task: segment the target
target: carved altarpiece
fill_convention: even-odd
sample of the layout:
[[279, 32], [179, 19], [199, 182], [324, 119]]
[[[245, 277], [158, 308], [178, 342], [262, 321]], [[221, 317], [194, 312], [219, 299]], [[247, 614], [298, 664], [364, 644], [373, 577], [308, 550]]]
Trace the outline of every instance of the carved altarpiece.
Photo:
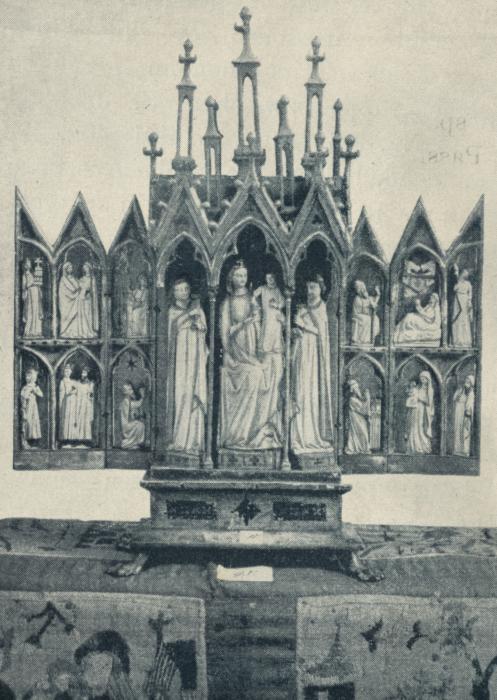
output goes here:
[[[330, 173], [323, 122], [324, 82], [318, 72], [323, 59], [318, 38], [313, 39], [308, 82], [303, 176], [295, 176], [293, 138], [285, 96], [277, 102], [279, 126], [275, 142], [276, 175], [265, 176], [257, 84], [259, 63], [250, 46], [250, 11], [241, 9], [243, 51], [235, 62], [238, 84], [238, 140], [233, 159], [239, 169], [236, 176], [223, 175], [217, 101], [208, 96], [204, 141], [205, 175], [197, 175], [193, 152], [194, 84], [189, 71], [196, 60], [190, 40], [185, 42], [178, 96], [177, 142], [172, 175], [157, 174], [156, 162], [163, 154], [156, 132], [149, 136], [150, 188], [148, 225], [134, 197], [108, 254], [104, 250], [83, 197], [79, 194], [54, 248], [45, 241], [20, 194], [16, 193], [16, 396], [14, 460], [16, 468], [147, 468], [142, 484], [151, 494], [151, 520], [144, 523], [132, 544], [138, 551], [173, 546], [341, 551], [350, 564], [354, 546], [341, 531], [341, 498], [351, 487], [341, 483], [341, 472], [477, 474], [479, 461], [482, 242], [483, 236], [483, 199], [476, 206], [447, 253], [442, 250], [420, 199], [389, 265], [363, 209], [353, 230], [351, 206], [351, 164], [358, 157], [353, 136], [341, 138], [341, 101], [336, 101]], [[39, 416], [41, 437], [26, 441], [22, 436], [27, 414], [21, 394], [31, 367], [37, 372], [36, 406]], [[65, 410], [82, 422], [91, 392], [93, 412], [90, 440], [62, 439]], [[245, 133], [247, 85], [251, 87], [254, 133]], [[313, 110], [317, 110], [317, 134], [311, 134]]]

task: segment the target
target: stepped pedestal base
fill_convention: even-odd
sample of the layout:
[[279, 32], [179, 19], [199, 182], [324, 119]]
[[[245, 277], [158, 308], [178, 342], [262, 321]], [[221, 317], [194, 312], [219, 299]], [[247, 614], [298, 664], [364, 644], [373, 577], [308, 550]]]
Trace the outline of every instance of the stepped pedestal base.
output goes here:
[[206, 553], [229, 550], [274, 553], [284, 551], [316, 556], [317, 566], [338, 565], [341, 570], [364, 580], [377, 580], [377, 576], [368, 571], [357, 555], [360, 542], [342, 532], [342, 496], [352, 488], [340, 483], [333, 475], [320, 472], [280, 472], [204, 470], [152, 467], [140, 484], [149, 491], [151, 496], [151, 518], [143, 522], [130, 540], [121, 546], [139, 553], [135, 561], [114, 568], [110, 573], [123, 576], [139, 573], [148, 560], [159, 552], [172, 555], [180, 549], [183, 557], [186, 550]]

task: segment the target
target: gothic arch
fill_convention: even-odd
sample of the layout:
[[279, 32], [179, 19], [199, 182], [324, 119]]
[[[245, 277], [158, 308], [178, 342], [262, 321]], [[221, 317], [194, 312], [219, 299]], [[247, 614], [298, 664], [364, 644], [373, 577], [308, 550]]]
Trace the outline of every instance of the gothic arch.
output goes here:
[[[466, 362], [473, 361], [475, 365], [477, 365], [477, 359], [473, 353], [468, 353], [461, 357], [451, 365], [445, 373], [444, 378], [445, 382], [447, 382], [449, 378], [457, 372]], [[475, 370], [476, 371], [476, 366]]]
[[131, 342], [124, 347], [120, 349], [112, 359], [110, 363], [110, 368], [114, 368], [114, 367], [118, 362], [121, 357], [127, 352], [135, 352], [142, 357], [144, 363], [149, 371], [151, 370], [151, 364], [150, 360], [147, 355], [137, 343]]
[[212, 274], [212, 270], [211, 259], [203, 241], [186, 231], [181, 231], [171, 239], [167, 243], [160, 251], [158, 255], [156, 273], [156, 283], [158, 287], [164, 286], [164, 279], [167, 268], [170, 263], [176, 249], [183, 240], [186, 240], [192, 244], [195, 250], [199, 252], [202, 258], [202, 264], [209, 278]]
[[275, 257], [281, 266], [283, 273], [285, 285], [290, 285], [290, 271], [289, 262], [281, 243], [277, 237], [266, 223], [252, 216], [248, 216], [239, 222], [228, 231], [219, 247], [213, 260], [212, 271], [212, 286], [219, 286], [222, 267], [227, 257], [227, 253], [233, 243], [236, 242], [239, 235], [246, 226], [253, 226], [261, 231], [265, 238], [267, 243], [272, 243], [277, 253]]
[[381, 363], [373, 357], [368, 354], [363, 352], [358, 352], [343, 368], [342, 377], [342, 381], [346, 378], [347, 372], [362, 360], [368, 363], [376, 370], [377, 370], [381, 377], [383, 382], [385, 381], [385, 370]]
[[27, 348], [23, 348], [21, 355], [21, 361], [24, 354], [35, 356], [37, 360], [39, 360], [46, 370], [51, 383], [55, 374], [55, 368], [53, 368], [48, 361], [43, 355], [42, 353], [31, 347]]
[[340, 277], [340, 284], [343, 284], [344, 274], [344, 264], [343, 257], [336, 247], [330, 236], [321, 230], [317, 230], [306, 236], [298, 243], [294, 250], [290, 259], [290, 275], [291, 285], [293, 286], [295, 282], [295, 274], [298, 266], [304, 256], [304, 253], [311, 243], [317, 240], [322, 241], [332, 255], [334, 263], [336, 263]]
[[68, 349], [57, 361], [54, 367], [54, 375], [56, 375], [57, 371], [75, 354], [79, 352], [88, 357], [91, 361], [95, 363], [99, 371], [101, 381], [103, 381], [104, 373], [104, 369], [102, 364], [100, 361], [86, 346], [79, 344], [75, 346]]
[[409, 364], [416, 360], [427, 367], [433, 374], [435, 376], [439, 390], [441, 390], [443, 383], [443, 378], [440, 372], [435, 365], [430, 362], [424, 355], [417, 353], [404, 359], [398, 366], [395, 373], [398, 378], [403, 369]]

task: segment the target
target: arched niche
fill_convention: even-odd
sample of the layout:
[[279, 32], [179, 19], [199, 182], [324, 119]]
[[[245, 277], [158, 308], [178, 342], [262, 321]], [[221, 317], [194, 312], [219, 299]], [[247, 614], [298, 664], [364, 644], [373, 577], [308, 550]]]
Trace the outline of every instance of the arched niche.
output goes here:
[[59, 448], [97, 448], [102, 446], [102, 438], [103, 428], [101, 416], [101, 410], [103, 390], [103, 373], [101, 365], [95, 357], [85, 347], [77, 347], [64, 354], [58, 361], [55, 367], [56, 397], [56, 443]]
[[112, 392], [112, 447], [120, 449], [150, 449], [152, 422], [152, 380], [149, 361], [146, 355], [136, 346], [130, 345], [123, 349], [114, 359], [111, 372]]
[[154, 291], [154, 280], [151, 257], [144, 247], [132, 241], [128, 241], [117, 247], [112, 254], [111, 262], [112, 318], [112, 333], [114, 338], [143, 338], [152, 335], [152, 315]]
[[448, 258], [447, 267], [448, 325], [448, 343], [455, 348], [463, 348], [478, 347], [481, 340], [479, 336], [479, 322], [481, 291], [481, 248], [479, 244], [459, 245], [453, 250]]
[[18, 261], [19, 307], [19, 327], [16, 333], [27, 340], [34, 340], [42, 338], [50, 338], [52, 334], [52, 290], [53, 278], [52, 262], [48, 252], [35, 241], [31, 242], [22, 242], [20, 248], [20, 256]]
[[[230, 451], [238, 449], [255, 452], [259, 450], [263, 460], [269, 455], [266, 466], [273, 469], [273, 461], [283, 445], [283, 384], [285, 319], [285, 274], [276, 249], [260, 228], [250, 222], [240, 230], [230, 246], [224, 253], [225, 257], [219, 273], [219, 285], [216, 307], [213, 426], [214, 452], [219, 448]], [[235, 430], [232, 418], [238, 411], [246, 417], [246, 425], [254, 425], [253, 435], [241, 437], [243, 430]], [[229, 387], [235, 387], [235, 365], [239, 370], [241, 388], [238, 400]], [[239, 268], [246, 276], [244, 288], [235, 289], [237, 281], [232, 278]], [[271, 388], [263, 391], [262, 366], [267, 367], [265, 376]], [[223, 425], [221, 406], [225, 409]]]
[[103, 299], [103, 276], [105, 272], [101, 258], [97, 254], [90, 245], [83, 241], [79, 240], [64, 248], [58, 253], [56, 266], [57, 272], [57, 333], [59, 337], [86, 340], [94, 340], [100, 337], [102, 328], [104, 324], [103, 314], [104, 310]]
[[384, 452], [386, 444], [385, 423], [384, 419], [386, 408], [385, 379], [383, 366], [373, 358], [361, 354], [355, 357], [346, 365], [344, 373], [343, 400], [344, 431], [343, 452], [348, 455], [359, 454], [380, 454]]
[[447, 453], [461, 457], [476, 457], [478, 450], [477, 440], [478, 430], [477, 393], [476, 381], [478, 376], [475, 357], [466, 357], [455, 364], [448, 373], [446, 380], [447, 410], [446, 447]]
[[420, 347], [439, 347], [443, 341], [445, 322], [445, 264], [437, 254], [426, 246], [419, 244], [397, 255], [392, 265], [392, 283], [393, 287], [392, 302], [392, 344], [399, 346]]
[[23, 351], [20, 357], [18, 382], [19, 380], [18, 433], [15, 441], [21, 450], [49, 449], [51, 437], [51, 407], [52, 375], [50, 366], [42, 355], [33, 351]]
[[374, 257], [368, 254], [360, 254], [351, 258], [348, 266], [346, 306], [346, 334], [347, 344], [355, 346], [366, 346], [381, 347], [386, 345], [387, 319], [385, 311], [388, 291], [387, 277], [384, 265]]
[[398, 366], [395, 374], [392, 418], [393, 422], [393, 429], [394, 451], [400, 454], [406, 454], [412, 456], [419, 455], [440, 454], [441, 446], [441, 429], [442, 417], [441, 394], [441, 378], [436, 368], [427, 360], [417, 355], [403, 360]]

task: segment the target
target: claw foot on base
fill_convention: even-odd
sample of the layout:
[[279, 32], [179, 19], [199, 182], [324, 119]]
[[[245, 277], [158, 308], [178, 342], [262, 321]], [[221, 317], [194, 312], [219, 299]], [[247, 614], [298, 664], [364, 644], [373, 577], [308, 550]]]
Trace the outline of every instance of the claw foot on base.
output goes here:
[[149, 553], [140, 553], [131, 561], [118, 563], [109, 567], [106, 571], [107, 574], [116, 577], [131, 577], [140, 574], [146, 565], [149, 558]]
[[343, 573], [363, 582], [377, 582], [384, 579], [384, 575], [382, 572], [375, 570], [367, 563], [354, 551], [348, 551], [337, 555], [337, 559], [340, 571]]

